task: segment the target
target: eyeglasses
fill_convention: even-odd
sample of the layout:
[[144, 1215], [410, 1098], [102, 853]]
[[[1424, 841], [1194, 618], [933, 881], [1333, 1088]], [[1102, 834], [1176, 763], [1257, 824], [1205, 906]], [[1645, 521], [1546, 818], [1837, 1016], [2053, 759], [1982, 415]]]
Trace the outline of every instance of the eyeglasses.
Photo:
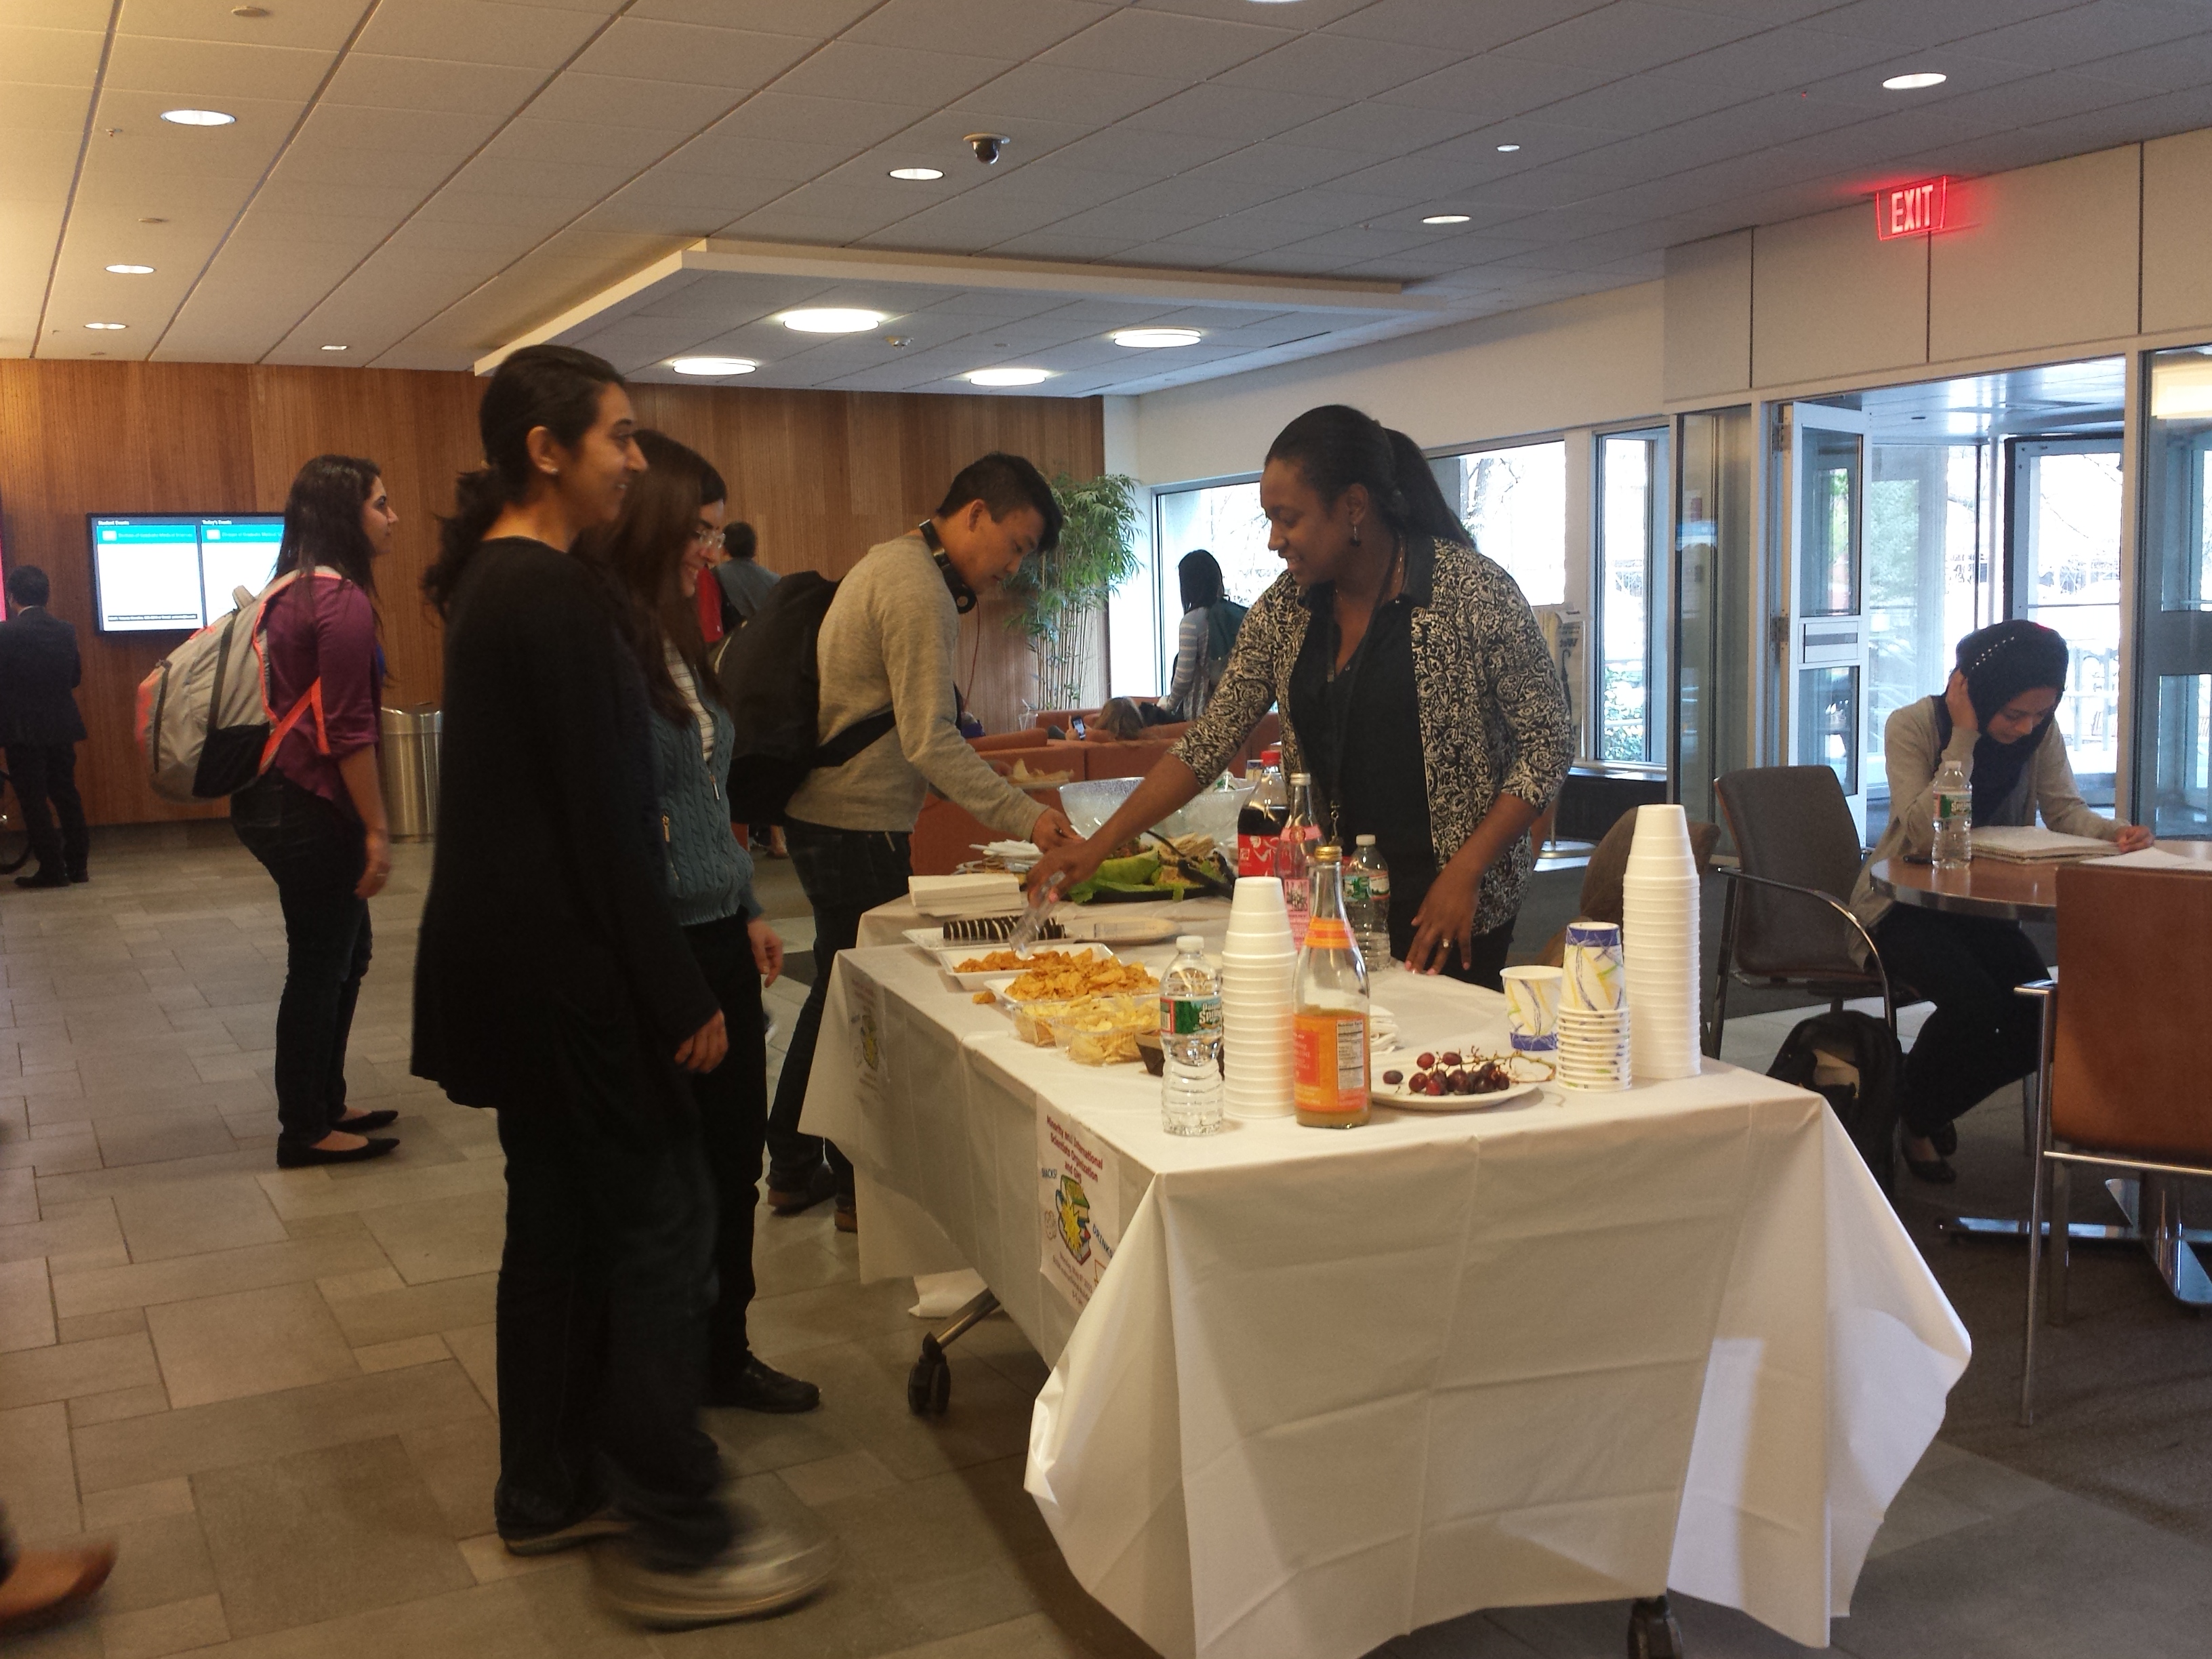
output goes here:
[[709, 550], [718, 549], [725, 546], [726, 532], [722, 528], [708, 528], [702, 526], [694, 528], [693, 543]]

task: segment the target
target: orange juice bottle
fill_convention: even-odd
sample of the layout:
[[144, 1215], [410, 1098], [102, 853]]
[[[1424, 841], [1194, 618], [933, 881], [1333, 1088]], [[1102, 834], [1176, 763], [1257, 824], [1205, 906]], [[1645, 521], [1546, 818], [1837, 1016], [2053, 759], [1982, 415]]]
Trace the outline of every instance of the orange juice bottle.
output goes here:
[[1369, 1121], [1370, 1082], [1369, 997], [1366, 970], [1348, 922], [1343, 896], [1341, 849], [1327, 844], [1311, 850], [1311, 914], [1297, 969], [1293, 1002], [1293, 1083], [1297, 1121], [1301, 1126], [1340, 1128], [1360, 1126]]

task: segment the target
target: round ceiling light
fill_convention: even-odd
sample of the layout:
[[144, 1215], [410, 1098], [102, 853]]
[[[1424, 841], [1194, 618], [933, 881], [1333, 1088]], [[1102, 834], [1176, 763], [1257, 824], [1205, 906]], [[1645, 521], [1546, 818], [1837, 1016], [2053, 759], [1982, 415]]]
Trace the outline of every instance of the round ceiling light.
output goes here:
[[1203, 336], [1194, 329], [1175, 327], [1127, 328], [1115, 332], [1110, 337], [1116, 345], [1133, 349], [1161, 349], [1188, 346], [1198, 343]]
[[1923, 89], [1944, 83], [1948, 78], [1946, 75], [1939, 72], [1917, 72], [1899, 75], [1887, 78], [1881, 83], [1885, 90], [1899, 91]]
[[786, 313], [781, 319], [787, 328], [804, 332], [828, 334], [855, 333], [871, 331], [886, 320], [886, 314], [867, 310], [834, 307], [795, 310]]
[[1496, 149], [1498, 153], [1504, 154], [1518, 153], [1522, 147], [1519, 143], [1509, 143], [1497, 144]]
[[964, 377], [978, 386], [1006, 387], [1034, 386], [1048, 378], [1048, 371], [1038, 368], [1000, 368], [974, 371]]
[[925, 167], [903, 167], [890, 170], [889, 177], [905, 181], [930, 181], [943, 179], [943, 170]]
[[154, 274], [155, 269], [149, 265], [139, 264], [119, 263], [107, 264], [104, 269], [110, 274], [137, 276]]
[[677, 374], [703, 377], [720, 377], [745, 374], [755, 372], [760, 365], [753, 360], [729, 356], [696, 356], [679, 357], [670, 361], [669, 367]]
[[1471, 216], [1459, 213], [1440, 213], [1423, 217], [1421, 223], [1427, 226], [1455, 226], [1471, 222]]
[[91, 321], [83, 325], [88, 330], [100, 331], [121, 331], [127, 326], [124, 323], [110, 321]]
[[226, 112], [206, 109], [181, 108], [161, 112], [161, 118], [164, 121], [180, 125], [201, 127], [216, 127], [234, 124], [236, 118]]

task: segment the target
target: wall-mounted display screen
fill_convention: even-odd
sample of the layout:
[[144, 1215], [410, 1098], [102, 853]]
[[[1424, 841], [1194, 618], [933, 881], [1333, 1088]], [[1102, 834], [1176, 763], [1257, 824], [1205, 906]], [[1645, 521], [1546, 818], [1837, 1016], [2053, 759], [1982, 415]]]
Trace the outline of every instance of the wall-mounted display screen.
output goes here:
[[103, 633], [195, 630], [233, 609], [233, 589], [241, 586], [257, 593], [270, 581], [283, 533], [282, 514], [216, 516], [161, 515], [90, 515], [88, 522], [93, 570], [97, 630]]

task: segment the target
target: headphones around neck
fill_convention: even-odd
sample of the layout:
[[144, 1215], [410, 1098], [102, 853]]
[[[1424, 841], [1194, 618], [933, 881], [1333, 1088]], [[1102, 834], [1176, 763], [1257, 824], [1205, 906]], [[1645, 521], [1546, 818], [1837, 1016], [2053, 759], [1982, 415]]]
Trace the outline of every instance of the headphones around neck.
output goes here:
[[918, 526], [920, 533], [932, 554], [955, 604], [957, 611], [963, 616], [973, 612], [978, 603], [978, 596], [953, 565], [943, 547], [931, 520], [925, 519]]

